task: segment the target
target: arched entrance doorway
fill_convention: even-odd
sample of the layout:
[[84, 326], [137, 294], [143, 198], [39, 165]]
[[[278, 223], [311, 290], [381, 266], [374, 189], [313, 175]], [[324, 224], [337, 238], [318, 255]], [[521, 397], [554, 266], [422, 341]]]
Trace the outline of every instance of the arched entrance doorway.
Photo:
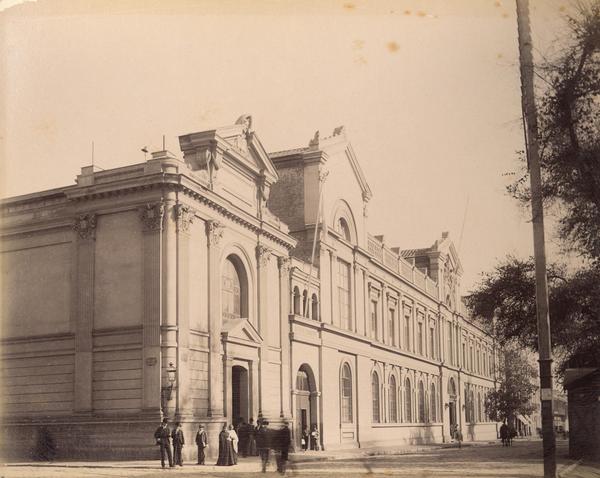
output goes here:
[[454, 438], [457, 430], [457, 413], [456, 408], [457, 398], [456, 387], [453, 378], [450, 378], [448, 385], [448, 401], [449, 420], [450, 428], [449, 426], [450, 434], [451, 438]]
[[296, 397], [295, 422], [295, 427], [296, 431], [295, 435], [296, 447], [301, 448], [302, 431], [306, 429], [310, 432], [315, 424], [318, 426], [317, 419], [317, 408], [316, 399], [317, 397], [314, 376], [311, 369], [308, 365], [304, 364], [298, 370], [296, 377], [296, 384], [295, 391]]
[[232, 367], [232, 373], [231, 377], [232, 383], [232, 416], [231, 418], [232, 422], [237, 424], [240, 419], [247, 423], [249, 418], [249, 389], [248, 370], [242, 366], [236, 365]]

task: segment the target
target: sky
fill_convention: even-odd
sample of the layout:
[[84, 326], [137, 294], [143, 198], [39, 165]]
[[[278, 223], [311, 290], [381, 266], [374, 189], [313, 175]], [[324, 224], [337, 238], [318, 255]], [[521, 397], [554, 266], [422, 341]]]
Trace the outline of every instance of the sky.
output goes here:
[[[468, 293], [484, 272], [508, 254], [525, 257], [533, 254], [531, 223], [527, 214], [504, 190], [520, 167], [517, 151], [523, 150], [515, 2], [502, 0], [411, 0], [195, 1], [123, 1], [3, 0], [0, 4], [0, 106], [1, 116], [0, 185], [3, 198], [72, 184], [81, 167], [90, 164], [93, 140], [95, 164], [106, 169], [144, 161], [142, 147], [159, 150], [165, 134], [167, 149], [179, 153], [177, 136], [233, 123], [242, 114], [252, 114], [254, 129], [269, 152], [305, 146], [318, 129], [324, 137], [343, 124], [374, 195], [369, 205], [369, 230], [373, 235], [384, 234], [388, 245], [405, 249], [429, 246], [447, 230], [461, 256], [463, 268], [462, 293]], [[550, 55], [565, 32], [565, 16], [572, 8], [567, 0], [530, 0], [535, 55]], [[549, 227], [547, 234], [550, 259], [558, 253]]]

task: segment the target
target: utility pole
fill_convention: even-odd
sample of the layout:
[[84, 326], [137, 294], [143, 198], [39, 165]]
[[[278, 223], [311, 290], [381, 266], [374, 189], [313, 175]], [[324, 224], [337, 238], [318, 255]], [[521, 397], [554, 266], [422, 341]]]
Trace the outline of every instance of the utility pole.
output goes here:
[[546, 267], [544, 230], [540, 162], [539, 153], [537, 116], [534, 93], [534, 74], [528, 0], [516, 0], [519, 44], [522, 102], [527, 157], [530, 175], [535, 266], [536, 276], [536, 297], [540, 382], [540, 393], [542, 412], [542, 426], [544, 469], [544, 478], [556, 478], [556, 446], [553, 426], [552, 379], [552, 359]]

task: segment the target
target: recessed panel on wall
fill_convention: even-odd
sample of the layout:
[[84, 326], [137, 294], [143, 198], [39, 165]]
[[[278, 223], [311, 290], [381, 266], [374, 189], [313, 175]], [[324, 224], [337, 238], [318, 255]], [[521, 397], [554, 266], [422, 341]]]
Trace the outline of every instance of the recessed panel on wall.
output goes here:
[[134, 211], [99, 216], [96, 237], [95, 262], [95, 276], [94, 291], [95, 295], [94, 324], [95, 329], [133, 326], [141, 324], [143, 305], [142, 233], [139, 219]]
[[71, 289], [71, 243], [60, 243], [3, 252], [0, 256], [2, 275], [2, 287], [1, 308], [3, 321], [2, 334], [5, 338], [11, 337], [62, 333], [69, 331]]

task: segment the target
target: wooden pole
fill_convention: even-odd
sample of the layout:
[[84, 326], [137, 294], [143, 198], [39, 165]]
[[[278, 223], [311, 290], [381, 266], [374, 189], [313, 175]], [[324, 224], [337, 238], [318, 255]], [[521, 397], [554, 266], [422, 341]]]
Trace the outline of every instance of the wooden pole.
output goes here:
[[534, 76], [528, 0], [516, 0], [519, 44], [522, 102], [522, 106], [525, 123], [525, 140], [530, 176], [532, 217], [536, 281], [536, 297], [540, 382], [540, 393], [542, 412], [542, 426], [544, 469], [544, 478], [556, 478], [556, 446], [553, 426], [552, 379], [552, 357], [546, 267], [542, 190], [538, 138], [538, 129], [534, 90]]

